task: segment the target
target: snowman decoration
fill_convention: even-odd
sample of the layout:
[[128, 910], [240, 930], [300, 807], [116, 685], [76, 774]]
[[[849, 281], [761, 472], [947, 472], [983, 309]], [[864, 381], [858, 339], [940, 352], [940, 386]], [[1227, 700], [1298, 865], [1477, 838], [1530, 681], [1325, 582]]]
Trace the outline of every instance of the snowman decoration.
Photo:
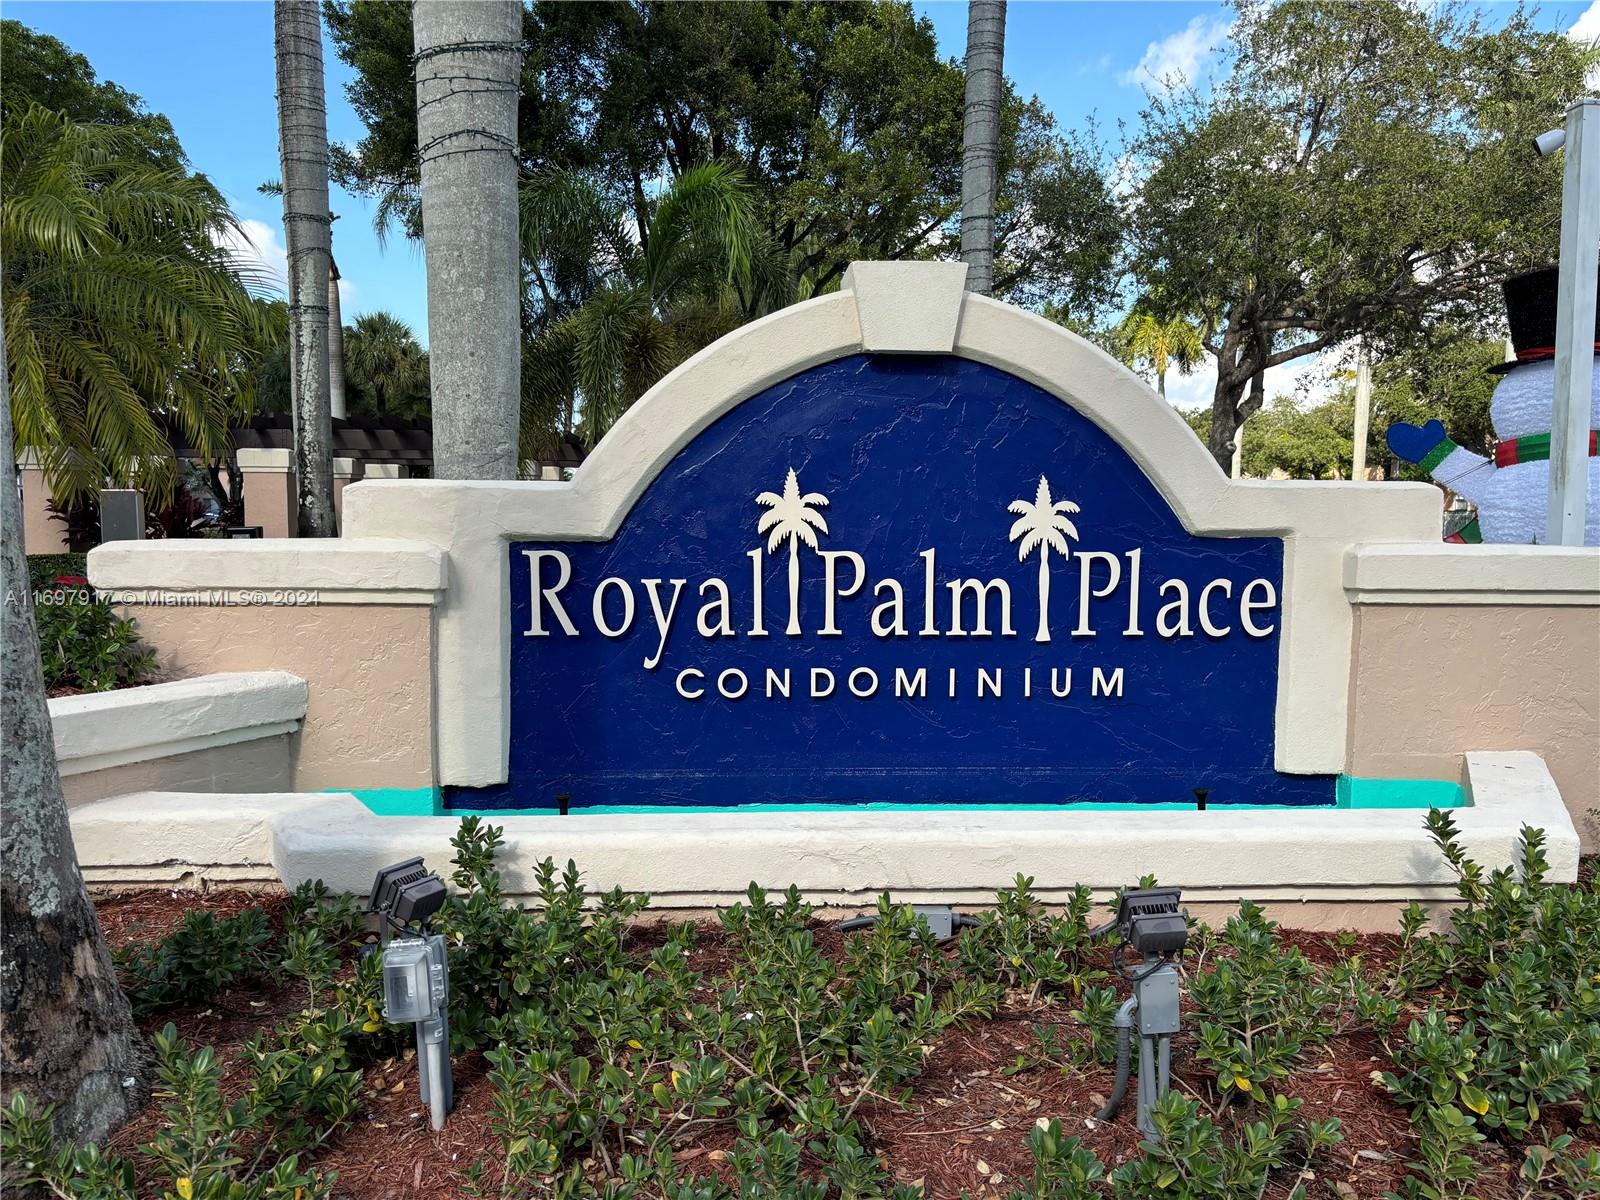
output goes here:
[[[1504, 376], [1492, 395], [1490, 413], [1497, 440], [1492, 460], [1454, 444], [1440, 421], [1433, 420], [1420, 427], [1400, 422], [1389, 427], [1385, 438], [1392, 453], [1427, 470], [1433, 479], [1476, 505], [1478, 520], [1450, 540], [1521, 544], [1542, 543], [1546, 535], [1554, 390], [1554, 353], [1558, 271], [1552, 267], [1513, 277], [1503, 284], [1516, 359], [1491, 370]], [[1597, 356], [1589, 422], [1588, 475], [1585, 545], [1600, 545], [1600, 468], [1596, 430], [1600, 430], [1600, 360]], [[1600, 350], [1600, 316], [1597, 312], [1596, 341]]]

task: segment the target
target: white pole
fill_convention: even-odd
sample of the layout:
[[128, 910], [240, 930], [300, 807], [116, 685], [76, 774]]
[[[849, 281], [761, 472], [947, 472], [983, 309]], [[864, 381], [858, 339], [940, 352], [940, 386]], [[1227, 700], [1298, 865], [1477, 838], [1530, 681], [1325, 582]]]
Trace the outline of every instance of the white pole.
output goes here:
[[1556, 334], [1553, 419], [1551, 435], [1548, 517], [1545, 541], [1549, 544], [1576, 546], [1584, 543], [1588, 472], [1588, 447], [1593, 374], [1597, 274], [1600, 270], [1600, 98], [1592, 97], [1577, 100], [1567, 112]]
[[1366, 458], [1370, 419], [1371, 393], [1370, 357], [1364, 338], [1358, 350], [1353, 437], [1353, 457], [1351, 479], [1362, 482], [1366, 477]]

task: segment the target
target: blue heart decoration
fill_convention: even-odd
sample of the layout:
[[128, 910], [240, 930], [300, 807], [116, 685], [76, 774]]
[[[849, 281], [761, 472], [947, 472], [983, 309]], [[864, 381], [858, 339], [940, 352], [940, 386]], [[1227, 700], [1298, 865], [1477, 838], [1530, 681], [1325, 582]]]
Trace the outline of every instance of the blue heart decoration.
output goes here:
[[1387, 445], [1394, 454], [1408, 462], [1419, 463], [1440, 443], [1446, 439], [1446, 429], [1440, 420], [1431, 420], [1421, 427], [1403, 422], [1393, 423], [1386, 432]]

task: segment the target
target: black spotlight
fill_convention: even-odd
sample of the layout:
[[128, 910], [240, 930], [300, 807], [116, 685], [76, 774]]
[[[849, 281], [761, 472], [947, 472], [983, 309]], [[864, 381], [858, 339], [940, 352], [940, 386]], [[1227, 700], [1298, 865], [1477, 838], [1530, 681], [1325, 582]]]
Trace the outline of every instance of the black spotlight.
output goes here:
[[370, 895], [367, 911], [377, 913], [390, 927], [406, 930], [413, 926], [423, 926], [444, 904], [447, 894], [445, 885], [439, 876], [427, 870], [420, 856], [383, 868], [377, 873]]
[[1113, 924], [1122, 942], [1147, 958], [1165, 958], [1179, 954], [1186, 948], [1188, 937], [1187, 921], [1179, 906], [1181, 890], [1175, 886], [1127, 891], [1120, 898], [1117, 914]]

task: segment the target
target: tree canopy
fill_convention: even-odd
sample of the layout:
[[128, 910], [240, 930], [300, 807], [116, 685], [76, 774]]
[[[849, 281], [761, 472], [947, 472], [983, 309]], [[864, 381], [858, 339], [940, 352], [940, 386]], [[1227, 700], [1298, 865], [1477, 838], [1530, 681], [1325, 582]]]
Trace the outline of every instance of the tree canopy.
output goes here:
[[[529, 8], [519, 133], [524, 170], [582, 170], [628, 214], [647, 240], [650, 204], [668, 181], [713, 161], [737, 166], [749, 185], [759, 221], [779, 258], [808, 292], [833, 288], [851, 259], [928, 257], [943, 250], [954, 231], [958, 205], [963, 74], [959, 65], [939, 58], [932, 26], [906, 3], [758, 4], [689, 5], [657, 2], [575, 5], [540, 1]], [[1008, 93], [1004, 115], [996, 293], [1038, 303], [1054, 298], [1088, 310], [1111, 295], [1120, 241], [1120, 217], [1098, 155], [1087, 144], [1061, 137], [1043, 106]], [[408, 14], [403, 6], [327, 0], [326, 19], [341, 57], [358, 71], [348, 95], [367, 125], [367, 136], [335, 153], [335, 172], [345, 187], [380, 198], [380, 215], [416, 236], [414, 91]]]
[[[592, 439], [664, 371], [707, 340], [783, 304], [837, 287], [850, 260], [952, 257], [956, 248], [964, 75], [959, 64], [939, 57], [932, 25], [901, 0], [893, 2], [678, 4], [659, 0], [583, 5], [537, 1], [524, 11], [526, 45], [518, 126], [527, 288], [524, 309], [524, 413], [535, 443], [571, 430], [576, 421]], [[1001, 182], [996, 217], [996, 296], [1089, 318], [1114, 298], [1121, 261], [1121, 216], [1100, 152], [1086, 139], [1062, 137], [1044, 106], [1007, 90], [1002, 115]], [[377, 198], [379, 226], [421, 237], [411, 27], [407, 6], [355, 0], [325, 0], [325, 17], [339, 54], [356, 72], [347, 94], [367, 128], [359, 142], [334, 149], [334, 174], [346, 189]], [[681, 257], [677, 243], [663, 256], [651, 243], [677, 185], [723, 168], [737, 174], [746, 212], [741, 268], [708, 287], [704, 279], [664, 289], [644, 281], [643, 268]], [[582, 327], [587, 345], [634, 346], [625, 372], [591, 366], [574, 377], [571, 340]], [[585, 325], [564, 322], [583, 311]]]
[[186, 171], [189, 165], [170, 122], [163, 114], [147, 112], [140, 97], [108, 81], [100, 81], [87, 58], [74, 52], [58, 39], [35, 32], [14, 19], [0, 21], [0, 121], [34, 104], [63, 113], [78, 123], [108, 125], [131, 130], [155, 164], [173, 171]]
[[405, 322], [391, 313], [379, 311], [364, 314], [345, 330], [344, 366], [351, 413], [362, 417], [416, 419], [430, 415], [428, 357]]
[[583, 302], [543, 321], [523, 357], [524, 459], [549, 454], [560, 436], [573, 433], [592, 446], [645, 390], [685, 358], [740, 324], [746, 301], [768, 283], [774, 291], [783, 286], [762, 274], [771, 268], [770, 249], [756, 220], [751, 189], [738, 168], [710, 162], [683, 173], [643, 209], [647, 219], [637, 240], [627, 234], [625, 212], [580, 176], [554, 170], [530, 177], [522, 187], [523, 251], [543, 287], [542, 265], [565, 246], [590, 241], [597, 251], [588, 263], [594, 283]]
[[1266, 370], [1363, 334], [1381, 351], [1401, 351], [1420, 330], [1446, 323], [1474, 329], [1498, 321], [1498, 280], [1520, 268], [1553, 258], [1558, 238], [1560, 167], [1531, 153], [1527, 138], [1556, 122], [1595, 54], [1558, 33], [1541, 31], [1520, 7], [1490, 29], [1477, 12], [1460, 5], [1419, 6], [1387, 0], [1358, 4], [1239, 0], [1232, 73], [1208, 95], [1174, 89], [1154, 99], [1133, 147], [1142, 178], [1133, 207], [1132, 250], [1140, 282], [1208, 318], [1207, 347], [1219, 363], [1208, 445], [1219, 462], [1227, 461], [1235, 427], [1261, 406], [1264, 391], [1248, 386]]

